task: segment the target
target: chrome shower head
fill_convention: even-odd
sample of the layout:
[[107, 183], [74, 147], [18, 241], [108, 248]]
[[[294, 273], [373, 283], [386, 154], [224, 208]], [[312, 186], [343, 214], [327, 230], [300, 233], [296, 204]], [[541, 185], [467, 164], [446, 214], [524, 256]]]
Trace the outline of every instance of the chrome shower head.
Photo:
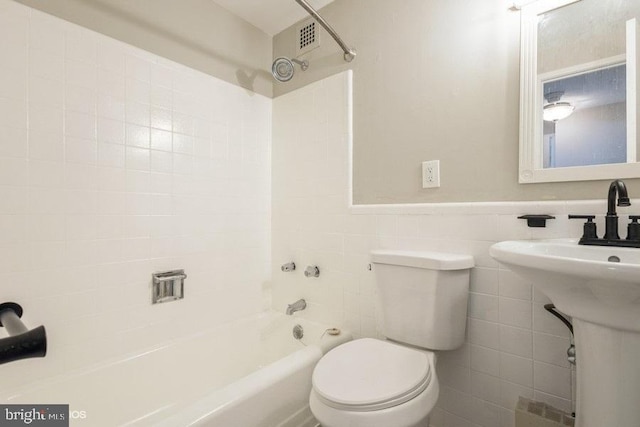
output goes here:
[[272, 74], [275, 79], [280, 82], [285, 82], [289, 81], [293, 77], [294, 71], [294, 63], [298, 63], [304, 72], [308, 67], [308, 60], [300, 61], [296, 59], [291, 59], [284, 57], [279, 57], [272, 63]]

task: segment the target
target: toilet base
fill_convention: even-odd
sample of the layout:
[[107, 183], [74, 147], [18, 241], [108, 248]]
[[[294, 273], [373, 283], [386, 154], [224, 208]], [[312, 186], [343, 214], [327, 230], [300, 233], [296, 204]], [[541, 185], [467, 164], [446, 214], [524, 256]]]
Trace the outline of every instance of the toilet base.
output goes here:
[[437, 401], [439, 393], [439, 385], [437, 377], [434, 372], [429, 385], [425, 390], [413, 399], [400, 405], [376, 411], [344, 411], [329, 406], [319, 400], [313, 389], [310, 395], [310, 407], [313, 414], [323, 427], [429, 427], [429, 416]]

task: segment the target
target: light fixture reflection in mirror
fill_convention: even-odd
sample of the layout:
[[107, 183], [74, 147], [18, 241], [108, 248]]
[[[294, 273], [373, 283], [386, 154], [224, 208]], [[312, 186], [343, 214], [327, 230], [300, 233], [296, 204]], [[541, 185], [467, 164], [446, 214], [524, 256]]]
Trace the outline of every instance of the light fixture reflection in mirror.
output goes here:
[[555, 103], [546, 105], [543, 109], [543, 120], [556, 122], [560, 120], [564, 119], [568, 117], [572, 114], [575, 109], [576, 108], [567, 102], [559, 102]]
[[570, 116], [576, 108], [571, 103], [560, 101], [561, 98], [564, 92], [560, 91], [546, 94], [544, 96], [547, 103], [543, 108], [543, 120], [546, 121], [556, 122]]

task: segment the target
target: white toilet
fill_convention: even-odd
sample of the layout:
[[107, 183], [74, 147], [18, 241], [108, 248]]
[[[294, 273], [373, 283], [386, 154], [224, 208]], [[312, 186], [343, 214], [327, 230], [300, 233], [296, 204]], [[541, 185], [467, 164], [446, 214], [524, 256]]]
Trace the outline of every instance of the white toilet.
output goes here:
[[319, 361], [314, 370], [310, 398], [311, 411], [323, 427], [427, 427], [430, 413], [437, 401], [439, 389], [435, 368], [436, 356], [431, 350], [452, 350], [463, 344], [465, 336], [469, 273], [474, 264], [472, 256], [433, 252], [373, 251], [371, 255], [380, 299], [382, 333], [388, 340], [365, 338], [346, 343], [331, 350]]

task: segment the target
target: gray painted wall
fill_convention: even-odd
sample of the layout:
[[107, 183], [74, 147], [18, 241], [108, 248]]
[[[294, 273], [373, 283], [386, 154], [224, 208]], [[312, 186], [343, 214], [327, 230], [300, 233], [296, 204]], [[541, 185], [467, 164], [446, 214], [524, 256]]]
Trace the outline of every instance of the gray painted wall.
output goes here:
[[[298, 68], [292, 82], [274, 85], [274, 95], [278, 96], [347, 68], [354, 69], [354, 202], [363, 204], [389, 203], [543, 200], [550, 199], [589, 199], [606, 197], [607, 181], [518, 185], [519, 61], [519, 35], [520, 13], [507, 10], [504, 0], [458, 0], [436, 1], [412, 0], [337, 0], [320, 11], [348, 44], [357, 48], [358, 56], [350, 65], [343, 61], [341, 51], [326, 32], [322, 33], [321, 47], [304, 56], [310, 61], [310, 68], [303, 73]], [[438, 189], [421, 189], [421, 161], [440, 159], [442, 187]], [[274, 37], [274, 56], [294, 56], [295, 25]], [[640, 180], [629, 180], [630, 191], [637, 196], [640, 192]]]

